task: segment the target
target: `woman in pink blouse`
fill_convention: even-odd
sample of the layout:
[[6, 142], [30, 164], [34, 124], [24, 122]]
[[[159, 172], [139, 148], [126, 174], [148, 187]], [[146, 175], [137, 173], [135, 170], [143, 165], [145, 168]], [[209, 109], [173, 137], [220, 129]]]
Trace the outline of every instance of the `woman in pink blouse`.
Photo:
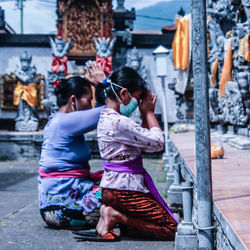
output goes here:
[[[159, 194], [151, 178], [143, 167], [141, 151], [150, 152], [154, 152], [161, 151], [164, 146], [164, 140], [162, 132], [155, 116], [154, 111], [156, 100], [156, 95], [153, 95], [150, 90], [147, 90], [145, 81], [139, 76], [137, 72], [128, 67], [121, 67], [113, 72], [104, 85], [106, 85], [104, 92], [107, 98], [106, 106], [101, 112], [97, 130], [98, 143], [101, 155], [104, 165], [104, 174], [100, 185], [102, 188], [102, 205], [100, 211], [101, 215], [96, 229], [100, 239], [115, 240], [119, 240], [119, 236], [112, 230], [117, 225], [130, 236], [167, 240], [173, 240], [176, 230], [177, 222], [172, 213]], [[139, 106], [143, 121], [141, 126], [128, 117]]]

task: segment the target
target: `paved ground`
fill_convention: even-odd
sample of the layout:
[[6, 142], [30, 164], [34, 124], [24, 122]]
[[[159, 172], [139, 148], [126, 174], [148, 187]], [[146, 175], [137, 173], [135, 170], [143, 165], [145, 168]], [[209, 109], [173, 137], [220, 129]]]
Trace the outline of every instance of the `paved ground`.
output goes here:
[[[0, 250], [11, 249], [31, 249], [35, 250], [58, 249], [87, 249], [96, 250], [94, 249], [121, 250], [138, 249], [142, 250], [165, 249], [174, 249], [174, 242], [142, 240], [124, 239], [120, 242], [108, 243], [84, 242], [78, 242], [74, 239], [74, 235], [70, 231], [64, 230], [52, 230], [44, 227], [44, 224], [39, 214], [37, 196], [37, 183], [38, 161], [7, 161], [5, 162], [0, 162]], [[152, 176], [156, 181], [159, 190], [163, 193], [165, 190], [164, 178], [165, 174], [161, 167], [161, 160], [145, 160], [144, 165], [150, 172]], [[90, 164], [93, 170], [101, 169], [101, 160], [92, 160]]]

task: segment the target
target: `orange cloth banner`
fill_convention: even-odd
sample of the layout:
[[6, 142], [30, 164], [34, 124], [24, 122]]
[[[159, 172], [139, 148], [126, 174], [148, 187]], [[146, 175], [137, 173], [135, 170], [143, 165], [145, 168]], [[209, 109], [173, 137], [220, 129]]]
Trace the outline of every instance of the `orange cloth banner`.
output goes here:
[[172, 43], [173, 54], [174, 68], [177, 69], [185, 70], [188, 68], [189, 60], [189, 20], [184, 18], [180, 18], [176, 23], [177, 27], [177, 29], [175, 33], [173, 44]]
[[250, 54], [249, 45], [250, 33], [248, 33], [245, 37], [239, 40], [239, 48], [238, 55], [239, 57], [243, 57], [246, 61], [250, 62]]
[[217, 73], [218, 67], [218, 59], [217, 59], [213, 62], [212, 67], [212, 77], [210, 81], [210, 83], [214, 88], [215, 86], [215, 81]]
[[233, 62], [232, 45], [232, 37], [230, 40], [229, 46], [226, 53], [224, 62], [221, 75], [219, 86], [219, 96], [221, 97], [225, 97], [225, 92], [226, 82], [231, 81], [232, 81], [232, 70]]
[[37, 91], [37, 87], [36, 83], [31, 83], [26, 86], [24, 85], [19, 81], [18, 81], [17, 85], [14, 91], [14, 102], [13, 100], [14, 105], [18, 105], [20, 101], [20, 98], [25, 101], [31, 106], [37, 106], [38, 104]]

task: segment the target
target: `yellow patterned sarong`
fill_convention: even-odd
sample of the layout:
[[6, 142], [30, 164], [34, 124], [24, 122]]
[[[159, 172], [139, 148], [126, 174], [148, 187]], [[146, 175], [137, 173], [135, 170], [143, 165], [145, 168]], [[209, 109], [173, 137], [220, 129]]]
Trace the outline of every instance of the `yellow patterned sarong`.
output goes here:
[[37, 91], [37, 87], [36, 83], [31, 83], [26, 86], [24, 85], [19, 81], [18, 81], [17, 85], [14, 91], [14, 98], [13, 102], [16, 106], [19, 104], [20, 100], [20, 98], [25, 101], [26, 101], [28, 105], [33, 106], [37, 106], [38, 104]]

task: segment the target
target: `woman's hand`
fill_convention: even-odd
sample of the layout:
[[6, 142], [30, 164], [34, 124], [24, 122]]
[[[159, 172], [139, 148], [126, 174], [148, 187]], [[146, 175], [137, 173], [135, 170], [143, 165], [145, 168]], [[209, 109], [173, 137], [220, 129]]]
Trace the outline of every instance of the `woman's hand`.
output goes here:
[[144, 99], [139, 103], [139, 107], [141, 112], [143, 121], [142, 123], [142, 127], [150, 129], [153, 127], [157, 127], [160, 128], [159, 124], [154, 114], [155, 106], [157, 98], [157, 95], [153, 94], [152, 94], [151, 90], [148, 90]]
[[101, 64], [96, 64], [95, 62], [91, 62], [91, 67], [85, 66], [88, 68], [89, 74], [87, 74], [83, 77], [86, 77], [84, 78], [91, 82], [91, 83], [95, 88], [98, 83], [102, 83], [105, 78], [106, 80], [106, 76], [104, 72], [101, 67]]
[[157, 99], [157, 95], [153, 94], [152, 94], [151, 90], [147, 90], [147, 92], [145, 98], [139, 103], [139, 107], [140, 111], [144, 117], [146, 114], [146, 113], [150, 112], [154, 113], [156, 101]]

